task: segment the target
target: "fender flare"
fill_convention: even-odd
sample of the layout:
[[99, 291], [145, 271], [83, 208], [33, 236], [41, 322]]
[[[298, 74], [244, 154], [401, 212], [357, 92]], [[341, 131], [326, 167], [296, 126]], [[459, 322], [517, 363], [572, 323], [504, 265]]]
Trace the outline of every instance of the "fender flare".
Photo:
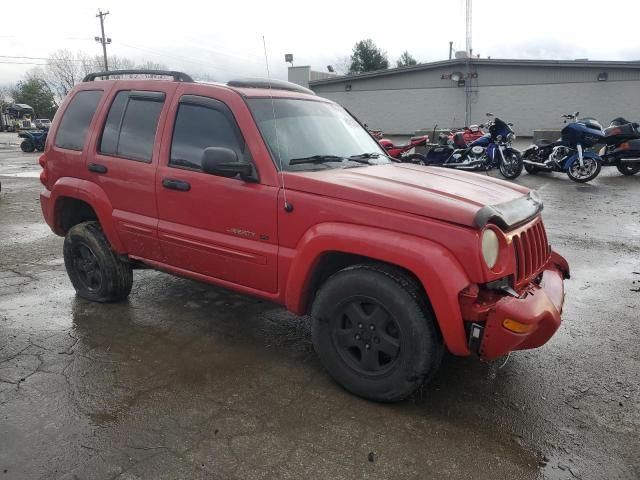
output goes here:
[[[577, 153], [575, 153], [565, 161], [563, 169], [565, 172], [568, 171], [572, 164], [576, 162], [579, 158]], [[583, 158], [591, 158], [596, 160], [602, 163], [602, 158], [597, 154], [593, 152], [589, 151], [583, 151]]]
[[126, 251], [122, 242], [117, 232], [116, 226], [112, 216], [113, 208], [104, 190], [94, 183], [75, 178], [67, 177], [60, 177], [51, 189], [51, 204], [53, 209], [54, 219], [54, 225], [53, 229], [56, 234], [63, 236], [65, 234], [60, 223], [60, 213], [61, 201], [65, 198], [69, 198], [83, 201], [91, 206], [96, 213], [102, 229], [110, 244], [113, 250], [119, 253], [125, 253]]
[[285, 304], [290, 311], [299, 314], [305, 314], [312, 274], [323, 254], [337, 252], [364, 256], [401, 267], [413, 273], [421, 283], [428, 296], [446, 345], [454, 355], [470, 355], [458, 297], [459, 293], [471, 283], [462, 267], [452, 253], [442, 245], [427, 239], [377, 228], [345, 223], [323, 223], [311, 227], [301, 238], [297, 244], [287, 278], [285, 292]]

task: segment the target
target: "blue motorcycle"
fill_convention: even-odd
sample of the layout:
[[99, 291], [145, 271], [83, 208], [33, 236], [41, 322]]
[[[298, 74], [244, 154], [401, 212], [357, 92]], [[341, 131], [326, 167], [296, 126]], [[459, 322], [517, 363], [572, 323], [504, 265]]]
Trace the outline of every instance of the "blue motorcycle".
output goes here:
[[[488, 129], [489, 133], [479, 138], [467, 145], [464, 140], [462, 131], [449, 138], [445, 135], [441, 135], [439, 144], [430, 149], [426, 156], [425, 162], [427, 165], [466, 170], [477, 170], [488, 171], [496, 166], [505, 179], [515, 179], [521, 174], [523, 167], [521, 154], [510, 145], [515, 138], [515, 134], [511, 125], [496, 117], [481, 127]], [[494, 118], [493, 114], [488, 113], [487, 116]]]
[[40, 131], [23, 131], [18, 134], [19, 137], [24, 139], [20, 145], [22, 151], [26, 153], [30, 153], [36, 150], [39, 151], [43, 151], [44, 149], [48, 133], [48, 129], [44, 129]]
[[602, 165], [602, 158], [594, 152], [586, 150], [601, 142], [605, 135], [601, 126], [594, 118], [584, 118], [578, 119], [579, 112], [562, 115], [569, 123], [561, 130], [561, 138], [554, 142], [546, 140], [540, 140], [526, 149], [523, 153], [524, 167], [529, 174], [534, 174], [545, 171], [565, 172], [571, 180], [580, 183], [589, 182], [599, 175]]

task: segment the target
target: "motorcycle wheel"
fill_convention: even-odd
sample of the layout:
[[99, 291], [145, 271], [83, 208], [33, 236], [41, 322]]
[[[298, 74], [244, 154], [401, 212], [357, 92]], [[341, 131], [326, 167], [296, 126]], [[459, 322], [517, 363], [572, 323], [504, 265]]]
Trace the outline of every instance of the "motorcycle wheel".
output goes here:
[[524, 167], [528, 174], [534, 175], [538, 173], [539, 171], [539, 169], [535, 166], [527, 164], [525, 164]]
[[26, 153], [30, 153], [34, 151], [35, 150], [35, 146], [34, 142], [28, 139], [26, 139], [21, 142], [20, 146], [22, 151]]
[[425, 155], [419, 154], [411, 154], [400, 157], [400, 160], [404, 163], [410, 163], [422, 165], [426, 165], [427, 164]]
[[617, 164], [616, 167], [620, 173], [624, 174], [622, 175], [630, 176], [640, 172], [640, 164], [631, 165], [621, 164]]
[[584, 167], [580, 167], [579, 161], [575, 161], [567, 171], [566, 173], [572, 181], [579, 183], [585, 183], [590, 181], [597, 177], [601, 169], [601, 162], [593, 158], [583, 158]]
[[503, 154], [505, 159], [508, 162], [506, 163], [501, 160], [498, 167], [501, 174], [504, 178], [511, 180], [517, 178], [522, 173], [523, 167], [523, 162], [521, 154], [515, 149], [508, 148], [504, 150]]

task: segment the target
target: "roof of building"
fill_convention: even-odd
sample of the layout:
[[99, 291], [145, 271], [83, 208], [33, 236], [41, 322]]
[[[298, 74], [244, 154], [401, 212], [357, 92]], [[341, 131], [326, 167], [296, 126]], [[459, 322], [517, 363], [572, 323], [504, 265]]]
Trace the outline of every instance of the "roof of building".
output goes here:
[[545, 60], [523, 59], [501, 59], [475, 58], [463, 59], [456, 59], [424, 63], [411, 66], [393, 68], [368, 72], [360, 74], [339, 76], [327, 79], [315, 80], [309, 82], [310, 86], [321, 85], [379, 77], [403, 73], [427, 70], [443, 67], [460, 65], [465, 66], [467, 61], [476, 66], [484, 65], [491, 66], [566, 67], [616, 68], [629, 69], [640, 69], [640, 61], [609, 61], [587, 60], [582, 59], [574, 60]]

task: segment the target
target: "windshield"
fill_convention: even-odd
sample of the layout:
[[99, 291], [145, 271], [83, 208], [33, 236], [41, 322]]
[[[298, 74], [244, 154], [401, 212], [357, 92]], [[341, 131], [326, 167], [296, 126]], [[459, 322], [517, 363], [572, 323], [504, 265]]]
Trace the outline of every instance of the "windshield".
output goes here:
[[318, 170], [330, 168], [349, 168], [372, 164], [392, 163], [379, 145], [358, 122], [341, 107], [335, 104], [303, 99], [261, 98], [254, 98], [247, 101], [262, 135], [265, 140], [277, 167], [288, 171], [311, 170]]

